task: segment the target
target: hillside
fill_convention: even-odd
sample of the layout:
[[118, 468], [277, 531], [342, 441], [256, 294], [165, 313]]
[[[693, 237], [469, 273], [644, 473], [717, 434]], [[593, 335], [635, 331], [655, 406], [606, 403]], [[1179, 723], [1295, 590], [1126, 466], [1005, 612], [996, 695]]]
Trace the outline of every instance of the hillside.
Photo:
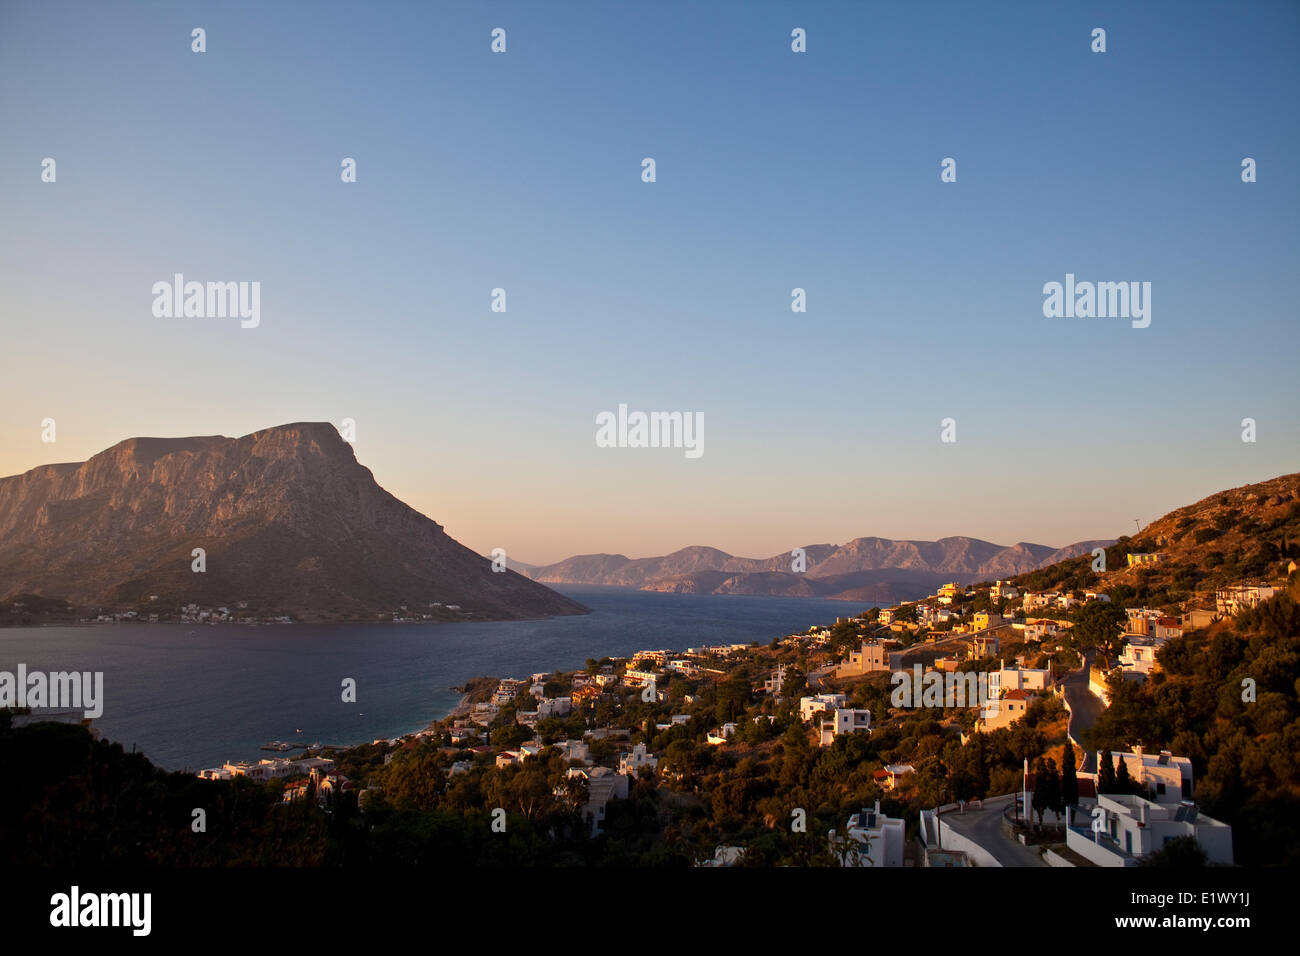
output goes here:
[[[1100, 587], [1129, 599], [1143, 601], [1154, 607], [1185, 608], [1212, 605], [1215, 588], [1251, 581], [1281, 580], [1291, 559], [1300, 559], [1300, 472], [1212, 494], [1193, 504], [1174, 510], [1130, 537], [1123, 537], [1107, 549], [1106, 574], [1093, 575], [1090, 556], [1063, 561], [1017, 578], [1018, 585], [1034, 589]], [[1129, 567], [1127, 558], [1132, 552], [1158, 555], [1157, 562]]]
[[[437, 524], [383, 490], [330, 423], [297, 423], [262, 430], [242, 437], [129, 438], [81, 463], [50, 465], [0, 480], [0, 596], [37, 595], [83, 607], [164, 609], [192, 603], [208, 607], [247, 605], [249, 612], [292, 614], [304, 619], [368, 619], [407, 608], [439, 617], [524, 618], [585, 612], [584, 607], [514, 572], [493, 573], [489, 561], [456, 542]], [[197, 547], [206, 551], [206, 572], [193, 572], [191, 553]]]

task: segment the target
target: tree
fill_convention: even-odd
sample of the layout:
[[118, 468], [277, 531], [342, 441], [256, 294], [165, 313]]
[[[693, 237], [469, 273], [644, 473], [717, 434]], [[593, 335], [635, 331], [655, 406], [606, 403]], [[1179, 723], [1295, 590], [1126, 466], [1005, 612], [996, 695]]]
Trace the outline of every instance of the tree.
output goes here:
[[1061, 797], [1061, 781], [1054, 760], [1047, 758], [1040, 758], [1036, 768], [1034, 790], [1032, 796], [1032, 808], [1038, 817], [1039, 826], [1042, 825], [1043, 815], [1048, 809], [1059, 813], [1062, 808]]
[[988, 755], [983, 733], [976, 733], [974, 737], [973, 750], [971, 755], [972, 771], [975, 777], [975, 797], [983, 800], [989, 792], [990, 784], [990, 772]]
[[1081, 647], [1097, 647], [1110, 659], [1119, 649], [1119, 639], [1127, 619], [1125, 612], [1117, 603], [1094, 600], [1086, 603], [1077, 609], [1073, 615], [1074, 626], [1071, 632], [1072, 639]]
[[1134, 786], [1129, 773], [1127, 761], [1120, 755], [1116, 770], [1115, 788], [1117, 793], [1134, 793]]
[[532, 739], [534, 735], [532, 731], [522, 725], [515, 723], [510, 723], [509, 725], [495, 728], [491, 733], [491, 744], [495, 747], [506, 749], [513, 748], [526, 741]]
[[744, 712], [750, 701], [750, 684], [743, 676], [737, 674], [728, 678], [718, 685], [715, 712], [715, 717], [719, 723], [731, 722]]
[[1061, 787], [1062, 803], [1064, 807], [1076, 806], [1078, 802], [1078, 782], [1076, 772], [1076, 760], [1072, 743], [1067, 739], [1063, 759], [1063, 765]]
[[445, 789], [446, 778], [443, 771], [442, 762], [437, 751], [427, 747], [421, 747], [414, 750], [398, 752], [388, 769], [385, 791], [392, 804], [399, 809], [431, 810], [437, 807], [440, 798]]
[[1109, 750], [1101, 750], [1098, 755], [1098, 783], [1097, 787], [1098, 793], [1116, 793], [1116, 777], [1114, 765]]
[[1179, 836], [1169, 840], [1160, 848], [1139, 859], [1138, 864], [1145, 867], [1194, 868], [1207, 866], [1208, 856], [1193, 836]]
[[779, 695], [784, 698], [792, 698], [798, 696], [807, 685], [806, 675], [802, 669], [794, 665], [787, 667]]

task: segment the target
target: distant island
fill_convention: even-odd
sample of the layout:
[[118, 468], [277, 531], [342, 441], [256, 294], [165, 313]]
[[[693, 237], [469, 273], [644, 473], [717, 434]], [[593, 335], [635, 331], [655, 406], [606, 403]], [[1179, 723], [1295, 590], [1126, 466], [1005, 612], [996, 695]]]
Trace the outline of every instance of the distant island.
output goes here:
[[129, 438], [81, 463], [50, 464], [0, 481], [0, 598], [0, 623], [37, 623], [67, 619], [286, 621], [470, 620], [521, 619], [587, 613], [582, 605], [512, 571], [494, 571], [491, 562], [449, 537], [440, 525], [383, 490], [330, 423], [293, 423], [239, 437]]

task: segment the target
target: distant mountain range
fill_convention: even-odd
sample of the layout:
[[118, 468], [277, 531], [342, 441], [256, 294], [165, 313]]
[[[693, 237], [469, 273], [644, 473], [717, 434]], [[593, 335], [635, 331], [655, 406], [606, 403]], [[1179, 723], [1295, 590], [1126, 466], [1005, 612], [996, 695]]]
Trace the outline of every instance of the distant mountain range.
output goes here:
[[934, 542], [862, 537], [843, 545], [821, 544], [805, 546], [806, 572], [792, 572], [792, 555], [785, 553], [764, 559], [743, 558], [709, 547], [688, 547], [660, 557], [632, 559], [616, 554], [578, 555], [550, 565], [534, 566], [515, 563], [511, 566], [537, 581], [550, 584], [596, 585], [688, 593], [817, 597], [859, 602], [888, 603], [910, 600], [932, 593], [937, 585], [951, 581], [961, 583], [1001, 579], [1050, 565], [1111, 544], [1110, 540], [1077, 542], [1061, 548], [1026, 543], [1004, 546], [968, 537], [947, 537]]
[[[0, 596], [29, 595], [64, 599], [78, 607], [167, 609], [190, 603], [211, 607], [247, 605], [249, 610], [315, 619], [373, 619], [407, 607], [410, 614], [453, 619], [514, 619], [585, 613], [581, 605], [514, 572], [494, 573], [488, 560], [453, 540], [440, 526], [381, 488], [331, 423], [296, 423], [266, 429], [242, 437], [136, 438], [125, 440], [81, 463], [52, 464], [0, 480]], [[192, 571], [192, 550], [205, 550], [206, 572]]]

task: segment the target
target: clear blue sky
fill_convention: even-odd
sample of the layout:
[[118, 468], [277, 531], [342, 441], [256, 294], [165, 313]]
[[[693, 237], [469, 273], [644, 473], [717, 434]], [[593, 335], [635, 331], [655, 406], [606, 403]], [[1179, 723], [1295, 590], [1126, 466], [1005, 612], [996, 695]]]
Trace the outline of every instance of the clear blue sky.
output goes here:
[[[646, 555], [702, 543], [753, 556], [868, 534], [922, 539], [962, 533], [1008, 544], [1115, 536], [1208, 493], [1300, 469], [1296, 277], [1300, 272], [1300, 188], [1297, 184], [1300, 17], [1297, 4], [449, 3], [325, 4], [42, 3], [0, 2], [0, 475], [90, 455], [129, 435], [241, 434], [285, 421], [357, 419], [357, 454], [382, 484], [472, 547], [539, 563], [591, 550]], [[178, 271], [192, 279], [261, 281], [261, 327], [241, 330], [237, 320], [154, 318], [150, 286]], [[595, 415], [624, 402], [633, 409], [699, 411], [705, 416], [705, 454], [595, 447]], [[1044, 319], [1042, 284], [1077, 277], [1152, 282], [1152, 326], [1138, 331], [1121, 319]], [[342, 157], [358, 160], [358, 183], [340, 183]], [[939, 443], [943, 417], [957, 419], [957, 444]], [[507, 29], [508, 53], [489, 52], [492, 28]], [[791, 288], [807, 289], [808, 313], [790, 312]], [[488, 310], [493, 287], [507, 289], [508, 313]], [[1258, 420], [1258, 443], [1240, 442], [1242, 418]], [[957, 159], [958, 182], [939, 182], [942, 158]], [[1258, 160], [1258, 183], [1240, 182], [1244, 156]], [[39, 441], [44, 417], [57, 419], [57, 445]], [[191, 53], [191, 28], [207, 29], [207, 53]], [[1090, 52], [1090, 30], [1107, 29], [1107, 53]], [[808, 53], [790, 52], [792, 28], [807, 30]], [[57, 183], [40, 182], [42, 158], [57, 159]], [[658, 182], [640, 181], [644, 156], [656, 158]]]

